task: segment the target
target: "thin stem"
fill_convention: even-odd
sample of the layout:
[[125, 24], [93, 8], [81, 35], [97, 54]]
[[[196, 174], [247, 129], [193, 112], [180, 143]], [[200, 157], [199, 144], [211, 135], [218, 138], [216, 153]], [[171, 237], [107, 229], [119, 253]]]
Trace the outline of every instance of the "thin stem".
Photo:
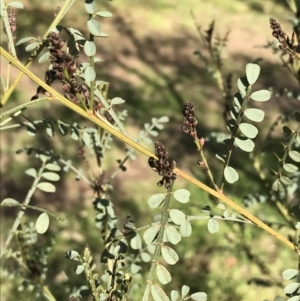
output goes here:
[[150, 293], [151, 286], [153, 281], [158, 260], [159, 260], [161, 254], [161, 250], [164, 243], [163, 242], [164, 233], [166, 226], [168, 222], [169, 211], [169, 207], [172, 193], [172, 189], [174, 182], [173, 182], [171, 186], [168, 190], [164, 201], [160, 223], [160, 228], [159, 230], [154, 253], [151, 266], [148, 277], [147, 282], [148, 283], [145, 290], [142, 301], [147, 301]]
[[[47, 31], [44, 35], [42, 40], [44, 40], [48, 35], [59, 23], [65, 15], [67, 12], [75, 2], [77, 0], [66, 0], [65, 3], [58, 14], [49, 27]], [[1, 107], [3, 107], [6, 103], [12, 93], [18, 85], [18, 84], [22, 77], [24, 73], [22, 70], [7, 91], [1, 101]], [[29, 68], [29, 67], [35, 58], [42, 52], [43, 48], [43, 46], [41, 46], [36, 53], [35, 56], [31, 56], [27, 61], [25, 65], [25, 68]], [[5, 0], [0, 0], [2, 1], [1, 3], [2, 8], [4, 8], [4, 4], [3, 6], [2, 3]]]
[[65, 221], [66, 220], [62, 218], [53, 213], [52, 213], [48, 210], [35, 206], [27, 205], [23, 203], [18, 203], [8, 204], [2, 203], [1, 202], [0, 207], [21, 207], [21, 210], [27, 208], [38, 211], [43, 212], [44, 212], [58, 220], [63, 221]]
[[[3, 248], [1, 249], [0, 258], [1, 259], [2, 258], [12, 239], [15, 234], [17, 229], [21, 222], [23, 216], [25, 212], [26, 211], [22, 208], [19, 213], [17, 217], [6, 241]], [[29, 191], [28, 192], [23, 204], [23, 205], [27, 206], [29, 203], [33, 195], [42, 176], [42, 174], [46, 164], [46, 160], [45, 162], [43, 162], [41, 167]]]

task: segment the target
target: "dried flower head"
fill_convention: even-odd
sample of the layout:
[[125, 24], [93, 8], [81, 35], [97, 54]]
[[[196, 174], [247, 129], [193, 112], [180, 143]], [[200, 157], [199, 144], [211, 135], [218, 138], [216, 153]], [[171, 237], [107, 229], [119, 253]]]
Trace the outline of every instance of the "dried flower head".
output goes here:
[[184, 103], [183, 114], [185, 116], [184, 121], [184, 125], [181, 127], [183, 132], [193, 137], [194, 140], [197, 136], [196, 125], [197, 127], [198, 121], [195, 117], [196, 111], [192, 103], [186, 103], [185, 105]]
[[161, 176], [162, 176], [162, 179], [156, 184], [159, 186], [165, 185], [165, 186], [168, 190], [177, 176], [173, 171], [176, 167], [176, 162], [174, 161], [169, 162], [169, 154], [166, 150], [164, 145], [157, 141], [155, 143], [155, 154], [158, 158], [157, 160], [151, 156], [148, 161], [150, 167]]

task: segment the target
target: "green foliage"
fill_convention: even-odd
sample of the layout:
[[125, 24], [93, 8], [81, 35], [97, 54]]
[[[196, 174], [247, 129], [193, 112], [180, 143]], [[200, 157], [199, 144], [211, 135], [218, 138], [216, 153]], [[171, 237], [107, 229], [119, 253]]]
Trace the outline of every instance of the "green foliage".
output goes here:
[[[273, 287], [284, 285], [269, 267], [265, 255], [265, 240], [260, 237], [263, 230], [283, 243], [278, 249], [285, 247], [300, 253], [299, 218], [300, 168], [300, 112], [291, 107], [291, 112], [284, 112], [271, 126], [263, 144], [261, 137], [265, 125], [260, 126], [268, 112], [267, 102], [275, 93], [276, 89], [259, 89], [261, 67], [256, 63], [246, 63], [245, 74], [237, 80], [238, 93], [232, 94], [231, 75], [225, 75], [222, 55], [228, 40], [228, 33], [222, 38], [215, 35], [215, 21], [204, 31], [196, 23], [202, 46], [195, 52], [215, 82], [223, 101], [224, 110], [223, 119], [225, 131], [199, 135], [198, 121], [201, 116], [191, 102], [184, 103], [182, 132], [191, 137], [199, 156], [197, 167], [203, 171], [202, 182], [184, 173], [170, 157], [174, 149], [167, 147], [174, 141], [180, 145], [179, 133], [172, 133], [165, 145], [157, 141], [153, 144], [152, 138], [164, 133], [167, 116], [151, 117], [151, 112], [146, 112], [147, 119], [140, 131], [133, 130], [128, 126], [132, 121], [123, 106], [130, 106], [121, 96], [110, 97], [110, 84], [105, 80], [99, 80], [96, 64], [104, 61], [96, 57], [98, 50], [98, 38], [108, 37], [98, 19], [113, 17], [111, 12], [98, 8], [96, 1], [86, 0], [82, 7], [85, 30], [60, 25], [61, 20], [76, 1], [68, 0], [63, 7], [59, 8], [53, 23], [43, 38], [30, 36], [20, 38], [15, 44], [16, 18], [10, 8], [24, 8], [22, 2], [14, 1], [5, 5], [2, 14], [8, 41], [7, 52], [1, 47], [1, 55], [20, 68], [14, 46], [26, 45], [25, 50], [29, 55], [25, 73], [38, 85], [37, 90], [31, 101], [1, 112], [0, 131], [9, 131], [17, 138], [17, 129], [27, 133], [28, 142], [20, 141], [16, 154], [26, 160], [25, 174], [32, 182], [29, 188], [26, 182], [20, 184], [27, 193], [15, 199], [12, 192], [1, 201], [1, 207], [6, 210], [18, 210], [1, 250], [1, 270], [7, 279], [10, 272], [13, 281], [8, 293], [18, 290], [20, 294], [12, 295], [11, 299], [54, 300], [67, 300], [122, 301], [134, 299], [162, 301], [209, 300], [217, 286], [226, 288], [227, 283], [214, 279], [214, 284], [198, 280], [199, 276], [207, 277], [210, 269], [198, 257], [213, 257], [215, 251], [221, 252], [223, 259], [228, 260], [226, 268], [216, 260], [215, 267], [230, 280], [230, 254], [237, 254], [233, 259], [245, 260], [259, 271], [259, 277], [253, 277], [247, 282]], [[299, 82], [299, 15], [289, 38], [275, 19], [269, 19], [273, 35], [278, 41], [284, 65]], [[123, 192], [120, 183], [131, 181], [130, 173], [143, 169], [141, 161], [136, 160], [136, 149], [147, 156], [149, 168], [140, 175], [146, 177], [148, 187], [152, 181], [157, 191], [142, 191], [138, 182], [126, 190], [133, 198], [136, 190], [140, 203], [147, 203], [146, 213], [129, 208], [122, 209], [120, 202]], [[82, 204], [73, 204], [63, 212], [68, 226], [57, 223], [64, 220], [57, 215], [57, 203], [50, 205], [51, 195], [61, 191], [79, 198]], [[299, 269], [285, 268], [282, 274], [284, 280], [293, 280], [282, 289], [290, 301], [299, 300]], [[72, 110], [72, 120], [48, 109], [47, 114], [30, 110], [38, 104], [51, 103], [54, 99]], [[5, 94], [0, 103], [4, 110], [13, 90], [18, 88], [19, 77], [12, 85], [1, 76]], [[28, 67], [35, 60], [41, 65], [47, 63], [44, 83], [29, 72]], [[179, 180], [180, 176], [209, 194], [211, 201], [199, 200], [199, 192], [189, 191]], [[235, 191], [249, 209], [256, 202], [260, 209], [254, 215], [226, 196]], [[52, 281], [54, 268], [67, 275], [68, 281]], [[216, 157], [222, 164], [214, 166], [212, 150], [208, 148], [210, 143], [218, 145]], [[49, 262], [55, 241], [63, 242], [62, 249], [57, 247], [53, 262]], [[65, 149], [69, 146], [77, 151], [77, 160]], [[81, 236], [73, 241], [62, 238], [71, 236], [73, 231]], [[271, 208], [277, 210], [276, 221], [266, 209]], [[160, 179], [155, 184], [151, 177], [151, 168]], [[154, 147], [155, 155], [144, 148], [144, 144]], [[71, 182], [71, 177], [77, 179], [69, 187], [61, 185]], [[233, 293], [228, 289], [227, 297], [233, 301]], [[295, 14], [296, 3], [288, 1]], [[283, 133], [279, 135], [276, 129], [280, 123]], [[123, 210], [134, 212], [123, 218]], [[276, 160], [265, 159], [274, 153]], [[114, 140], [115, 137], [124, 142], [125, 146]], [[88, 197], [81, 195], [82, 191], [88, 191]], [[30, 203], [41, 199], [38, 206]], [[247, 192], [239, 188], [246, 184]], [[55, 81], [59, 85], [50, 90]], [[63, 96], [55, 92], [63, 90]], [[78, 119], [79, 115], [89, 120]], [[219, 243], [223, 235], [225, 242]], [[274, 300], [285, 300], [278, 296]]]

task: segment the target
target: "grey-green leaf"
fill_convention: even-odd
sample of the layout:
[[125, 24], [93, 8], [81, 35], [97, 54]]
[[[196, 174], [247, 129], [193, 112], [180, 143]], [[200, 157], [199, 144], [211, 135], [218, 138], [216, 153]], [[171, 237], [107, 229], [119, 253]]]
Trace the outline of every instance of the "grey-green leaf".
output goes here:
[[298, 291], [300, 284], [296, 282], [295, 282], [288, 284], [284, 289], [284, 293], [288, 295], [291, 294], [295, 293], [297, 289]]
[[84, 73], [84, 77], [86, 81], [90, 82], [94, 81], [96, 77], [96, 73], [94, 68], [90, 66], [89, 66], [85, 69]]
[[70, 250], [66, 252], [65, 255], [67, 259], [74, 260], [79, 260], [79, 256], [80, 257], [78, 252], [73, 250]]
[[217, 221], [216, 221], [213, 217], [209, 219], [208, 224], [208, 231], [211, 233], [215, 233], [219, 231], [219, 225]]
[[178, 291], [174, 290], [172, 290], [171, 293], [171, 299], [172, 301], [176, 301], [178, 299], [179, 295]]
[[165, 230], [165, 232], [169, 241], [174, 245], [178, 244], [181, 240], [181, 236], [179, 232], [172, 226], [168, 226]]
[[192, 227], [189, 221], [187, 220], [185, 220], [180, 226], [180, 233], [182, 237], [189, 237], [192, 233]]
[[52, 193], [56, 191], [56, 189], [54, 185], [48, 182], [42, 182], [38, 184], [37, 187], [41, 190], [45, 192]]
[[189, 200], [190, 196], [190, 192], [188, 190], [184, 189], [179, 189], [175, 191], [174, 191], [173, 195], [175, 199], [179, 202], [183, 203], [187, 203]]
[[241, 79], [239, 78], [237, 82], [237, 85], [240, 92], [242, 96], [245, 96], [246, 94], [246, 88]]
[[261, 122], [264, 118], [265, 114], [262, 110], [254, 108], [250, 108], [245, 110], [244, 115], [250, 120], [256, 122]]
[[36, 38], [33, 37], [27, 37], [20, 39], [17, 43], [16, 41], [16, 46], [17, 46], [30, 41]]
[[30, 44], [26, 46], [25, 51], [29, 52], [30, 51], [36, 48], [39, 44], [39, 42], [34, 42], [30, 43]]
[[190, 287], [186, 285], [183, 285], [181, 291], [182, 298], [183, 298], [187, 295], [190, 290]]
[[137, 232], [136, 235], [131, 239], [130, 244], [133, 249], [140, 249], [142, 245], [141, 238], [139, 234]]
[[167, 269], [163, 266], [160, 264], [158, 264], [156, 270], [157, 277], [159, 281], [163, 284], [166, 284], [170, 282], [171, 280], [171, 275]]
[[288, 163], [285, 163], [283, 166], [284, 170], [288, 172], [289, 173], [295, 173], [298, 169], [298, 167], [296, 165]]
[[20, 203], [16, 200], [12, 198], [6, 198], [0, 203], [3, 205], [10, 206], [19, 205]]
[[87, 56], [91, 57], [89, 56], [94, 56], [96, 53], [96, 46], [94, 42], [92, 41], [90, 41], [86, 40], [84, 46], [84, 52]]
[[92, 35], [97, 36], [101, 36], [101, 32], [102, 32], [100, 24], [94, 19], [91, 19], [87, 21], [87, 25], [89, 30]]
[[49, 216], [46, 212], [42, 212], [44, 213], [40, 214], [36, 222], [36, 229], [39, 234], [44, 234], [47, 230], [48, 229], [50, 220], [49, 221]]
[[162, 255], [164, 259], [168, 264], [173, 265], [179, 260], [179, 258], [176, 252], [171, 248], [169, 246], [163, 245], [161, 251]]
[[144, 240], [145, 240], [146, 244], [153, 244], [154, 241], [157, 236], [158, 232], [160, 228], [159, 226], [151, 226], [153, 227], [149, 227], [145, 232], [143, 236]]
[[246, 76], [248, 81], [250, 85], [253, 85], [255, 83], [259, 76], [260, 72], [260, 66], [256, 64], [255, 64], [250, 63], [246, 65]]
[[119, 97], [116, 97], [111, 100], [111, 105], [115, 105], [125, 103], [125, 100]]
[[44, 172], [42, 175], [42, 177], [48, 180], [53, 181], [57, 181], [61, 178], [60, 177], [57, 173], [51, 172]]
[[32, 123], [28, 121], [27, 124], [27, 134], [30, 136], [35, 136], [36, 134], [36, 129], [33, 123]]
[[83, 132], [82, 137], [82, 139], [85, 145], [90, 145], [91, 141], [91, 138], [88, 132], [84, 131], [86, 132]]
[[181, 225], [186, 219], [186, 215], [181, 211], [177, 209], [171, 209], [169, 212], [170, 217], [173, 222], [178, 225]]
[[290, 158], [296, 162], [300, 162], [300, 153], [296, 151], [292, 150], [290, 150], [288, 154]]
[[231, 184], [237, 181], [238, 181], [239, 177], [239, 176], [236, 170], [230, 166], [226, 166], [224, 170], [224, 176], [226, 181]]
[[256, 137], [258, 133], [258, 129], [254, 126], [252, 124], [246, 123], [241, 123], [239, 126], [240, 129], [243, 134], [247, 137], [252, 139]]
[[282, 272], [282, 277], [283, 275], [284, 280], [290, 280], [294, 278], [298, 275], [298, 270], [294, 269], [287, 269]]
[[37, 173], [36, 169], [32, 168], [27, 169], [25, 172], [27, 175], [34, 177], [32, 178], [36, 178], [37, 174]]
[[49, 163], [45, 165], [45, 169], [47, 169], [53, 171], [60, 171], [61, 169], [62, 168], [58, 165], [53, 163]]
[[152, 195], [148, 200], [148, 204], [150, 208], [156, 208], [160, 206], [164, 200], [165, 198], [165, 194], [155, 194], [157, 195]]
[[49, 58], [50, 54], [50, 52], [48, 51], [46, 52], [42, 55], [39, 57], [38, 62], [38, 63], [42, 64], [43, 63]]
[[151, 260], [151, 256], [147, 253], [146, 252], [142, 252], [141, 254], [141, 258], [143, 262], [149, 262]]
[[18, 1], [13, 1], [11, 2], [10, 2], [6, 5], [8, 6], [16, 8], [23, 9], [24, 7], [23, 3]]
[[97, 14], [95, 15], [99, 15], [98, 16], [107, 18], [108, 17], [112, 17], [113, 16], [111, 12], [105, 11], [99, 11], [95, 13]]
[[88, 1], [85, 1], [85, 9], [87, 13], [92, 15], [93, 14], [96, 12], [96, 1], [92, 0], [94, 1], [89, 1], [89, 3], [86, 2]]
[[238, 147], [240, 147], [243, 151], [250, 152], [253, 150], [255, 145], [251, 139], [240, 137], [236, 137], [235, 142], [236, 143]]
[[77, 265], [75, 268], [75, 273], [77, 274], [81, 274], [84, 270], [84, 266], [82, 265]]
[[169, 299], [165, 292], [157, 285], [151, 285], [151, 293], [154, 300], [155, 301], [169, 301]]
[[198, 301], [206, 301], [207, 299], [207, 294], [203, 292], [198, 292], [193, 294], [189, 297], [193, 300]]
[[262, 102], [267, 101], [269, 100], [271, 95], [270, 92], [271, 91], [265, 90], [258, 90], [260, 91], [253, 92], [250, 97], [253, 99], [253, 100]]

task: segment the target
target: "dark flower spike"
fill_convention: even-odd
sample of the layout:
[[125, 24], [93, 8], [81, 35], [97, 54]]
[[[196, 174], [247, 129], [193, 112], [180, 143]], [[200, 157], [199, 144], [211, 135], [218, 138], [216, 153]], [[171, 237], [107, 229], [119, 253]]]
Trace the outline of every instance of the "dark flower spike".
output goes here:
[[184, 103], [183, 114], [185, 116], [184, 120], [184, 124], [182, 127], [182, 131], [195, 139], [197, 136], [196, 125], [197, 127], [198, 121], [195, 117], [196, 111], [192, 103], [186, 103], [185, 105]]
[[156, 184], [160, 187], [164, 185], [168, 190], [172, 185], [173, 181], [177, 178], [177, 174], [172, 171], [176, 168], [176, 162], [174, 161], [170, 161], [168, 160], [169, 156], [169, 153], [165, 150], [165, 146], [159, 142], [155, 142], [155, 155], [159, 158], [157, 159], [150, 157], [148, 160], [149, 166], [163, 178]]

